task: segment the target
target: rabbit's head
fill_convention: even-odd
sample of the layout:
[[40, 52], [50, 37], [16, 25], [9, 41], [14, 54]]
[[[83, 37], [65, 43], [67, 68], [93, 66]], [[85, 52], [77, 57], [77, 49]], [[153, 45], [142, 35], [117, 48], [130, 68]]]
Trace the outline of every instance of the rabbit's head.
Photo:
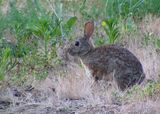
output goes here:
[[93, 32], [94, 28], [94, 22], [92, 21], [88, 21], [90, 22], [85, 23], [84, 31], [84, 35], [74, 41], [70, 46], [68, 50], [69, 54], [73, 56], [82, 56], [86, 54], [91, 50], [93, 49], [93, 45], [90, 40], [90, 38]]

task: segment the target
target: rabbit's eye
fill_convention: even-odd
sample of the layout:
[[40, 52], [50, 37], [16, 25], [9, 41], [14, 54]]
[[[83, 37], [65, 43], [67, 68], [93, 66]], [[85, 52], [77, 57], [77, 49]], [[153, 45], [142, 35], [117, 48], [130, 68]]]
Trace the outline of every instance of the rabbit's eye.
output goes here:
[[79, 41], [76, 41], [75, 44], [75, 46], [79, 46]]

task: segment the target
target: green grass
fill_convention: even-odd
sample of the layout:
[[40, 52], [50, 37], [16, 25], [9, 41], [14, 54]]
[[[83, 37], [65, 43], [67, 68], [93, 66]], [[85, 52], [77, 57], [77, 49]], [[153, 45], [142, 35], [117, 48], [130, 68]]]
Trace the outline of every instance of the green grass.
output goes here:
[[[2, 52], [9, 48], [11, 51], [10, 57], [14, 59], [14, 63], [9, 63], [12, 64], [12, 68], [17, 67], [18, 64], [20, 68], [21, 69], [16, 70], [16, 72], [14, 72], [16, 77], [20, 77], [20, 75], [23, 75], [28, 73], [26, 72], [32, 71], [33, 75], [38, 76], [44, 78], [43, 74], [47, 71], [40, 72], [39, 68], [40, 69], [44, 69], [46, 67], [50, 66], [52, 62], [51, 63], [52, 59], [56, 59], [57, 55], [56, 54], [56, 46], [57, 44], [61, 44], [63, 42], [63, 38], [70, 34], [71, 29], [74, 25], [77, 19], [75, 16], [71, 17], [67, 17], [64, 19], [61, 18], [56, 15], [56, 12], [47, 11], [39, 0], [27, 0], [26, 5], [24, 8], [20, 9], [17, 8], [16, 3], [18, 3], [14, 0], [9, 2], [10, 9], [8, 11], [6, 15], [4, 15], [1, 11], [0, 16], [1, 21], [0, 26], [1, 50]], [[5, 35], [5, 30], [6, 32], [11, 34], [15, 41], [16, 42], [12, 42], [8, 41]], [[8, 69], [4, 69], [6, 64], [8, 63], [7, 59], [4, 64], [2, 64], [3, 71]], [[0, 55], [2, 56], [1, 61], [3, 60], [3, 54]], [[63, 30], [62, 31], [61, 26], [63, 26]], [[3, 72], [1, 73], [5, 75]], [[17, 79], [19, 78], [15, 78], [13, 79]], [[42, 76], [39, 75], [41, 74]], [[5, 76], [0, 76], [3, 77]]]
[[[80, 23], [83, 25], [85, 21], [92, 19], [97, 21], [99, 25], [105, 20], [115, 20], [117, 21], [116, 25], [111, 29], [119, 33], [120, 32], [124, 32], [125, 35], [127, 31], [128, 32], [131, 32], [137, 28], [135, 22], [137, 23], [138, 22], [142, 20], [145, 15], [150, 14], [156, 15], [159, 16], [160, 12], [160, 7], [159, 9], [160, 4], [159, 0], [114, 0], [92, 0], [92, 3], [90, 0], [86, 0], [76, 1], [76, 2], [73, 0], [72, 2], [70, 1], [67, 2], [67, 1], [62, 2], [66, 11], [70, 12], [69, 13], [73, 12], [76, 14], [78, 14], [77, 17], [80, 17]], [[118, 42], [119, 37], [115, 38], [116, 34], [113, 36], [114, 33], [110, 33], [112, 32], [110, 30], [106, 30], [107, 26], [105, 28], [103, 25], [104, 30], [106, 33], [103, 40], [99, 34], [99, 31], [95, 31], [97, 35], [95, 39], [96, 39], [96, 45], [99, 45], [107, 43], [115, 43], [116, 41], [117, 40]], [[96, 26], [96, 30], [102, 30], [102, 27]], [[121, 29], [119, 30], [114, 30], [116, 29]], [[112, 40], [115, 39], [117, 39], [116, 40]]]

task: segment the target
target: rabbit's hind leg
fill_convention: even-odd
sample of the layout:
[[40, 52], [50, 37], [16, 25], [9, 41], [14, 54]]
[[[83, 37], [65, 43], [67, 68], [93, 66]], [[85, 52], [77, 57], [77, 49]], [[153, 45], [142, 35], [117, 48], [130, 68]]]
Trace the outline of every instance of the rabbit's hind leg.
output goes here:
[[133, 74], [129, 73], [124, 74], [123, 72], [123, 74], [119, 75], [121, 74], [116, 75], [115, 78], [116, 81], [119, 88], [119, 89], [123, 91], [132, 86], [136, 84], [136, 81], [133, 77], [135, 76]]

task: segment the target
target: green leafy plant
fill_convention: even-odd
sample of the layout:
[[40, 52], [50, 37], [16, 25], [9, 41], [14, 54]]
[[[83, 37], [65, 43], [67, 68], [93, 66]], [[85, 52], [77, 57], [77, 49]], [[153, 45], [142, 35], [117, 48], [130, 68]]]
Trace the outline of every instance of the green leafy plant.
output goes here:
[[102, 22], [102, 27], [104, 28], [105, 32], [108, 37], [108, 43], [111, 44], [115, 43], [116, 39], [117, 40], [119, 33], [117, 25], [117, 20], [112, 18], [108, 18], [110, 19], [107, 19], [103, 21]]

